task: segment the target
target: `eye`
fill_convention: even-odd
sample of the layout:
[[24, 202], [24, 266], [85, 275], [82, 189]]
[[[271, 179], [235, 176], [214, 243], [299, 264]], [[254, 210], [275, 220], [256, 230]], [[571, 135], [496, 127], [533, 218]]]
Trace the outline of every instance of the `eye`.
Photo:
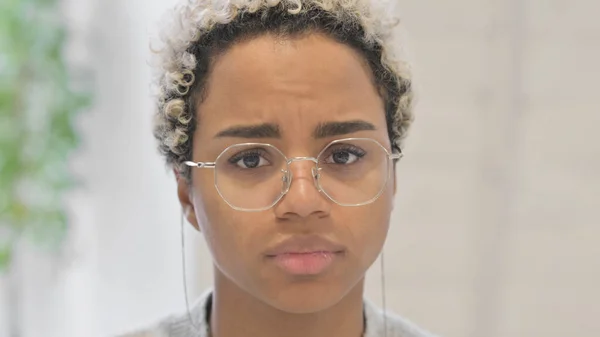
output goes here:
[[325, 159], [325, 163], [330, 164], [345, 165], [349, 165], [355, 163], [366, 155], [365, 151], [357, 147], [353, 146], [343, 146], [331, 150], [329, 155]]
[[235, 165], [240, 168], [245, 169], [253, 169], [267, 165], [271, 164], [264, 156], [260, 150], [248, 150], [250, 151], [245, 151], [237, 154], [228, 160], [230, 163]]

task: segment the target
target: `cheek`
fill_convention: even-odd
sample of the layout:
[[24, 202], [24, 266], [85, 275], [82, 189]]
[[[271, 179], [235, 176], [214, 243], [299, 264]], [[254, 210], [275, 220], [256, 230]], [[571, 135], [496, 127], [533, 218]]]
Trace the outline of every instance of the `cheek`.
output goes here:
[[365, 264], [371, 264], [376, 258], [382, 250], [388, 232], [393, 204], [393, 194], [386, 191], [378, 200], [371, 204], [354, 208], [341, 208], [339, 214], [343, 214], [343, 218], [339, 222], [345, 224], [349, 233], [352, 249], [359, 259]]
[[196, 212], [204, 238], [211, 253], [215, 264], [225, 272], [241, 268], [249, 264], [249, 259], [256, 255], [254, 251], [253, 238], [260, 237], [260, 228], [257, 224], [261, 222], [260, 213], [249, 213], [237, 211], [233, 209], [223, 201], [211, 182], [197, 187], [198, 197], [194, 200]]
[[374, 248], [378, 250], [380, 249], [387, 234], [389, 226], [389, 210], [385, 207], [376, 207], [380, 205], [373, 204], [367, 209], [363, 210], [362, 214], [353, 216], [349, 221], [353, 221], [352, 230], [355, 236], [358, 241], [367, 241], [371, 244], [377, 247], [372, 247], [368, 246], [364, 248]]
[[224, 246], [231, 246], [231, 241], [235, 239], [232, 234], [236, 232], [229, 228], [231, 223], [228, 219], [232, 217], [233, 210], [223, 201], [215, 187], [213, 175], [205, 172], [207, 174], [198, 175], [194, 185], [195, 194], [194, 203], [196, 215], [202, 232], [208, 247], [215, 259], [220, 256]]

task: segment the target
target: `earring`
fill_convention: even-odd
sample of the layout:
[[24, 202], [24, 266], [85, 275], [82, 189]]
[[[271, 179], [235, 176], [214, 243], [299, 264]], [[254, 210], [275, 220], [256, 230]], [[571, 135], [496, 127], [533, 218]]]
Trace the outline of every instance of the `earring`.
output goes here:
[[185, 245], [184, 222], [184, 213], [182, 209], [180, 220], [181, 242], [182, 269], [183, 273], [182, 277], [185, 302], [187, 313], [188, 319], [191, 325], [194, 329], [200, 336], [200, 330], [197, 325], [193, 320], [190, 310], [188, 295], [187, 278], [186, 258], [185, 249]]
[[384, 325], [384, 337], [387, 337], [387, 316], [386, 295], [385, 272], [384, 250], [383, 248], [380, 257], [380, 276], [381, 296], [382, 296], [381, 300], [383, 313]]

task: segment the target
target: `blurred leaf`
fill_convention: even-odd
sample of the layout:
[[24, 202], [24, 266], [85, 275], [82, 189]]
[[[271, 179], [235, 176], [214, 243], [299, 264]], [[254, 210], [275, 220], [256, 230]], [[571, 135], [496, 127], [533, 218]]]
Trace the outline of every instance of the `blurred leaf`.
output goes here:
[[7, 270], [11, 260], [12, 254], [12, 247], [8, 245], [4, 246], [0, 246], [0, 273], [2, 273], [6, 271]]
[[72, 89], [70, 74], [63, 53], [63, 49], [67, 40], [66, 28], [59, 13], [61, 2], [57, 0], [0, 0], [0, 232], [14, 233], [7, 242], [0, 242], [0, 271], [7, 268], [10, 260], [11, 246], [24, 235], [41, 247], [54, 249], [60, 246], [68, 231], [68, 221], [62, 200], [63, 194], [76, 184], [69, 171], [68, 161], [70, 153], [79, 145], [79, 137], [74, 126], [74, 119], [91, 101], [91, 95], [86, 92], [79, 92]]

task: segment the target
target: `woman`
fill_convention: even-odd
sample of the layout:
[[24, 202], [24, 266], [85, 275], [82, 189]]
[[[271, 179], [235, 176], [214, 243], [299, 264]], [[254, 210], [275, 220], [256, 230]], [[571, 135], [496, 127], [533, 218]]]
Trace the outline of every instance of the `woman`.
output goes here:
[[391, 34], [395, 23], [365, 0], [196, 0], [177, 8], [171, 29], [162, 36], [165, 45], [156, 51], [160, 61], [158, 109], [154, 133], [168, 164], [173, 168], [177, 181], [177, 192], [186, 220], [205, 236], [214, 264], [214, 286], [187, 313], [167, 319], [154, 328], [131, 336], [293, 337], [428, 336], [424, 332], [400, 317], [384, 314], [363, 298], [364, 275], [382, 250], [388, 230], [396, 187], [394, 168], [401, 155], [401, 142], [411, 122], [411, 81], [405, 64], [394, 60]]

